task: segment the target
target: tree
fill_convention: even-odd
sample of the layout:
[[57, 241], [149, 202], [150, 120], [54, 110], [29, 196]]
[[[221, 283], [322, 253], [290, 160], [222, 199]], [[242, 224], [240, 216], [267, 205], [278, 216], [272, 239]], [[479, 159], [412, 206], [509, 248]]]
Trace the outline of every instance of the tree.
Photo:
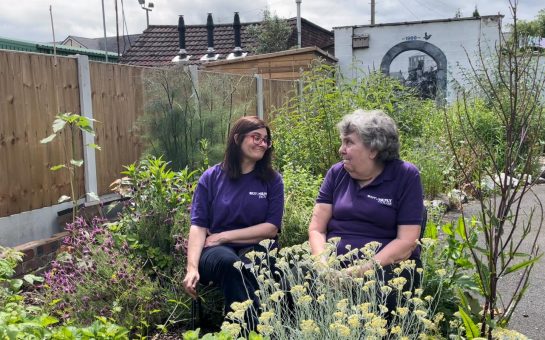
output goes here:
[[[538, 13], [534, 20], [524, 21], [526, 20], [520, 20], [517, 24], [517, 29], [520, 37], [526, 37], [530, 36], [537, 37], [545, 37], [545, 9], [541, 9]], [[511, 24], [511, 30], [513, 27]]]
[[[517, 43], [521, 33], [518, 29], [517, 10], [518, 0], [510, 0], [509, 5], [513, 16], [512, 39], [507, 39], [502, 34], [492, 54], [479, 44], [479, 54], [476, 60], [471, 60], [465, 87], [460, 89], [458, 100], [454, 105], [455, 112], [454, 119], [445, 116], [450, 145], [458, 168], [475, 191], [480, 192], [478, 199], [481, 207], [476, 225], [463, 224], [459, 227], [470, 250], [480, 294], [484, 303], [481, 310], [475, 310], [464, 295], [459, 309], [468, 335], [492, 338], [492, 332], [495, 327], [506, 327], [529, 284], [530, 274], [534, 265], [543, 256], [537, 244], [543, 223], [533, 226], [531, 217], [535, 214], [543, 219], [543, 205], [537, 196], [536, 203], [528, 217], [521, 212], [521, 200], [528, 195], [534, 196], [532, 190], [537, 173], [536, 165], [542, 150], [544, 106], [542, 95], [545, 89], [545, 77], [537, 56], [530, 51], [520, 51]], [[470, 112], [477, 110], [479, 101], [486, 103], [486, 110], [495, 116], [501, 140], [505, 143], [500, 149], [478, 129], [478, 117]], [[469, 153], [473, 159], [486, 160], [489, 166], [472, 173], [464, 160], [464, 152]], [[482, 237], [479, 243], [471, 239], [469, 229], [478, 227]], [[506, 293], [505, 280], [509, 276], [516, 280], [514, 289]], [[453, 124], [458, 124], [462, 130], [462, 138], [454, 137]], [[485, 195], [485, 186], [491, 191]]]
[[257, 54], [277, 52], [289, 49], [288, 40], [292, 30], [290, 26], [285, 19], [280, 18], [276, 14], [272, 14], [267, 8], [263, 12], [263, 19], [261, 24], [253, 25], [248, 28], [248, 34], [257, 42], [252, 51]]
[[473, 11], [472, 16], [475, 18], [480, 18], [480, 14], [477, 8], [477, 6], [475, 6], [475, 10]]

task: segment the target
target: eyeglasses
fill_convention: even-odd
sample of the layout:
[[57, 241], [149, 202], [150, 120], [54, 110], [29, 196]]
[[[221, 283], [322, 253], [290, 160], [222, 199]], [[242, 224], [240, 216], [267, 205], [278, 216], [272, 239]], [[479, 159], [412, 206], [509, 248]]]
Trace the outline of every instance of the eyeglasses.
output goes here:
[[257, 134], [252, 134], [248, 136], [251, 137], [254, 144], [259, 146], [260, 145], [261, 145], [263, 141], [266, 145], [268, 149], [269, 148], [272, 146], [272, 141], [267, 137], [262, 137], [261, 135]]

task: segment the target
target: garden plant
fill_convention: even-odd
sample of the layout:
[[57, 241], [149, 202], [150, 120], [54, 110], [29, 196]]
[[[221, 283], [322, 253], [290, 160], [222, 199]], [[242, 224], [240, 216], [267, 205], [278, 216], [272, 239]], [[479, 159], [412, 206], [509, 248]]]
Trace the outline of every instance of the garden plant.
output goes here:
[[[303, 92], [271, 114], [276, 168], [282, 173], [285, 186], [285, 208], [278, 249], [263, 253], [247, 253], [259, 284], [260, 314], [257, 332], [246, 332], [250, 339], [339, 339], [343, 338], [390, 339], [524, 339], [524, 335], [508, 329], [511, 317], [528, 287], [532, 267], [542, 256], [536, 245], [542, 226], [532, 229], [531, 216], [523, 218], [520, 199], [531, 193], [539, 175], [537, 161], [543, 150], [544, 79], [535, 55], [517, 47], [517, 2], [512, 2], [514, 36], [487, 50], [484, 46], [465, 72], [466, 78], [457, 89], [459, 96], [445, 107], [431, 100], [420, 99], [414, 91], [375, 71], [360, 81], [344, 80], [335, 67], [318, 64], [305, 74]], [[229, 125], [235, 119], [250, 112], [253, 102], [238, 96], [255, 84], [242, 77], [223, 77], [203, 72], [199, 77], [181, 68], [148, 71], [146, 92], [147, 114], [138, 127], [148, 144], [148, 153], [138, 162], [127, 167], [113, 188], [123, 196], [124, 208], [115, 221], [75, 219], [67, 228], [69, 233], [58, 256], [42, 279], [36, 276], [12, 278], [22, 254], [0, 247], [0, 318], [0, 338], [83, 338], [157, 338], [168, 331], [186, 339], [235, 339], [248, 330], [240, 318], [251, 303], [236, 303], [232, 312], [215, 320], [220, 326], [209, 334], [189, 329], [191, 298], [184, 292], [181, 284], [186, 264], [186, 240], [190, 224], [189, 211], [198, 176], [207, 167], [220, 161]], [[346, 277], [339, 271], [346, 262], [371, 260], [377, 244], [349, 250], [351, 256], [337, 256], [332, 243], [325, 264], [311, 255], [306, 241], [308, 224], [323, 176], [331, 165], [339, 161], [339, 140], [335, 127], [341, 116], [357, 108], [385, 110], [396, 121], [400, 132], [402, 157], [419, 167], [426, 197], [431, 199], [454, 188], [471, 191], [481, 207], [478, 215], [445, 222], [442, 209], [428, 208], [428, 222], [421, 243], [423, 268], [418, 268], [409, 260], [401, 266], [422, 278], [422, 287], [404, 287], [401, 276], [385, 283], [379, 279], [381, 268], [377, 265], [360, 278]], [[60, 114], [53, 124], [53, 134], [41, 142], [48, 143], [67, 126], [71, 129], [72, 145], [79, 130], [91, 132], [90, 122], [74, 114]], [[82, 163], [75, 154], [53, 170], [68, 169], [72, 185], [71, 201], [77, 204], [77, 171]], [[503, 279], [515, 272], [519, 282], [514, 291], [500, 296]], [[384, 298], [391, 293], [398, 299], [398, 308], [390, 314], [384, 308]], [[200, 296], [206, 304], [221, 305], [213, 295]], [[275, 276], [264, 268], [274, 261]], [[543, 215], [540, 204], [531, 214]]]

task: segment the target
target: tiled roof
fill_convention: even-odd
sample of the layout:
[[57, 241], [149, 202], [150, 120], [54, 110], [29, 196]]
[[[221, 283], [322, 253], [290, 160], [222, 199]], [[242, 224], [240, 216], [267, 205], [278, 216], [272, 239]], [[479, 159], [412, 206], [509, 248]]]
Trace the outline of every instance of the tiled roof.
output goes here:
[[[120, 63], [143, 66], [159, 66], [170, 65], [172, 60], [179, 53], [178, 25], [154, 25], [148, 27], [133, 45], [120, 59]], [[187, 54], [191, 55], [190, 64], [201, 64], [200, 58], [207, 53], [207, 30], [206, 25], [185, 25], [186, 48]], [[302, 18], [302, 47], [316, 46], [325, 50], [331, 50], [333, 43], [333, 33]], [[218, 24], [214, 26], [214, 45], [215, 53], [220, 55], [219, 60], [226, 58], [234, 50], [234, 34], [233, 23], [227, 24]], [[261, 23], [241, 23], [241, 42], [243, 51], [250, 55], [255, 42], [247, 32], [249, 26]], [[296, 23], [296, 18], [287, 20], [293, 30], [289, 40], [290, 47], [297, 44]]]
[[[67, 40], [72, 39], [76, 41], [83, 46], [88, 49], [100, 50], [104, 50], [104, 38], [89, 38], [74, 36], [68, 36], [63, 42], [64, 44]], [[121, 55], [132, 46], [141, 34], [134, 34], [132, 35], [124, 35], [119, 37], [120, 46], [119, 46]], [[117, 37], [113, 36], [109, 37], [106, 37], [106, 50], [110, 52], [117, 53]]]

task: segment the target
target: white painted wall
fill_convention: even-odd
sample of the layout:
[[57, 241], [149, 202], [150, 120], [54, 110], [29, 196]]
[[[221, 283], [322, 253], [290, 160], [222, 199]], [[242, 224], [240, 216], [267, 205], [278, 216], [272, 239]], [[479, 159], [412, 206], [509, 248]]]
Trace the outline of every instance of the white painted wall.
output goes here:
[[[469, 67], [466, 51], [470, 57], [474, 58], [478, 52], [478, 40], [482, 41], [481, 47], [489, 51], [494, 48], [499, 36], [499, 24], [502, 19], [498, 16], [488, 16], [479, 18], [468, 18], [414, 22], [409, 22], [402, 24], [384, 24], [372, 26], [355, 26], [334, 28], [335, 42], [335, 57], [339, 60], [338, 64], [344, 77], [351, 79], [364, 77], [370, 70], [379, 70], [382, 59], [389, 49], [401, 42], [413, 40], [425, 41], [441, 49], [446, 56], [448, 67], [448, 75], [447, 100], [452, 100], [453, 96], [451, 82], [453, 78], [460, 80], [461, 76], [459, 65], [463, 67]], [[369, 48], [352, 49], [352, 35], [369, 34]], [[428, 40], [424, 39], [425, 34], [432, 35]]]

